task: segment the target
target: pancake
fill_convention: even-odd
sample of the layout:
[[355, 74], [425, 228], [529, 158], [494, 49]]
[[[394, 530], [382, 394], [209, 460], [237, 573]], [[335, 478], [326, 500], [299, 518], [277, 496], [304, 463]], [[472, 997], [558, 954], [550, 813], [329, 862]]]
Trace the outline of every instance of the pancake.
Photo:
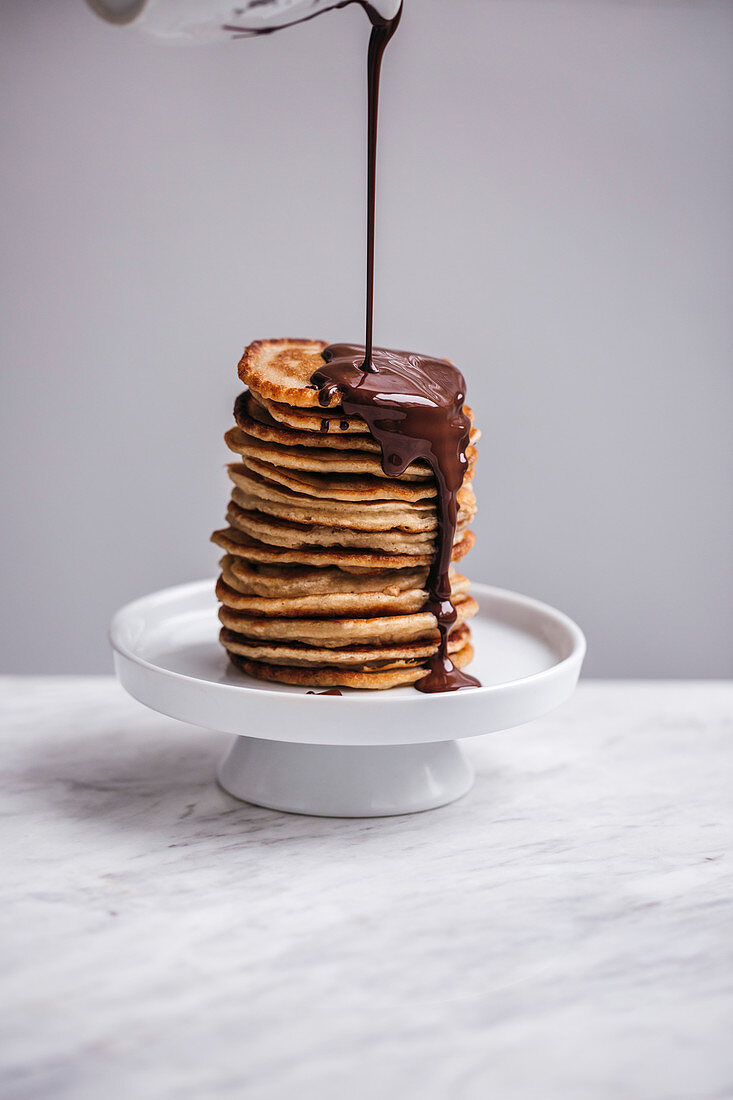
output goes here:
[[[422, 565], [429, 566], [432, 560], [432, 552], [405, 554], [394, 554], [373, 550], [350, 550], [338, 547], [305, 547], [299, 548], [275, 546], [262, 543], [234, 526], [212, 532], [211, 541], [234, 556], [241, 556], [251, 562], [320, 566], [337, 566], [340, 570], [357, 571], [413, 568]], [[453, 548], [452, 561], [459, 561], [475, 545], [475, 535], [468, 529]]]
[[[284, 665], [294, 668], [349, 668], [355, 671], [379, 671], [388, 668], [401, 668], [410, 667], [425, 661], [437, 651], [438, 641], [424, 640], [381, 645], [371, 644], [350, 644], [332, 648], [304, 645], [289, 641], [274, 641], [250, 639], [223, 626], [219, 639], [227, 651], [265, 664]], [[469, 627], [460, 627], [453, 632], [448, 643], [450, 653], [459, 651], [470, 637]]]
[[[421, 512], [437, 515], [434, 496], [416, 496], [412, 499], [401, 496], [392, 499], [385, 493], [373, 500], [347, 486], [343, 495], [335, 496], [328, 495], [331, 490], [328, 483], [323, 484], [319, 475], [300, 475], [297, 481], [294, 477], [273, 479], [273, 468], [266, 463], [258, 464], [248, 458], [247, 462], [230, 463], [227, 468], [231, 480], [241, 489], [263, 499], [302, 506], [319, 507], [322, 503], [338, 513], [355, 515], [364, 510], [376, 514], [397, 511], [405, 515]], [[477, 503], [468, 478], [459, 490], [457, 496], [458, 504], [473, 509]]]
[[[329, 419], [310, 414], [310, 419], [319, 422], [311, 431], [283, 425], [270, 416], [267, 410], [255, 400], [250, 391], [239, 395], [234, 404], [234, 414], [237, 425], [247, 434], [267, 442], [273, 442], [285, 446], [326, 447], [352, 452], [364, 451], [381, 456], [381, 444], [369, 434], [348, 435], [328, 430]], [[480, 436], [480, 432], [472, 426], [470, 442], [475, 444]]]
[[300, 430], [279, 423], [270, 417], [266, 409], [255, 401], [250, 392], [245, 392], [235, 400], [234, 413], [236, 424], [246, 433], [267, 442], [274, 442], [285, 446], [328, 447], [348, 451], [363, 451], [381, 456], [381, 448], [378, 442], [369, 434], [356, 433], [348, 435], [324, 432], [318, 426], [313, 430]]
[[250, 392], [259, 406], [265, 409], [272, 419], [285, 426], [301, 431], [338, 435], [369, 434], [369, 429], [365, 421], [360, 417], [354, 416], [348, 417], [341, 408], [316, 410], [299, 408], [271, 400], [251, 387]]
[[318, 391], [311, 383], [310, 378], [323, 364], [322, 352], [328, 344], [322, 341], [287, 339], [254, 341], [244, 351], [238, 367], [239, 376], [241, 380], [268, 400], [292, 406], [311, 408], [320, 407]]
[[[226, 583], [241, 594], [269, 599], [286, 599], [337, 594], [359, 595], [366, 594], [384, 594], [392, 596], [405, 592], [423, 589], [427, 578], [427, 568], [387, 570], [382, 572], [370, 571], [361, 573], [345, 572], [335, 567], [320, 568], [304, 566], [258, 564], [227, 554], [219, 562]], [[451, 578], [454, 583], [463, 581], [451, 566]]]
[[[266, 597], [242, 593], [237, 587], [237, 577], [226, 567], [222, 567], [222, 574], [217, 583], [216, 593], [219, 600], [227, 607], [253, 615], [282, 617], [323, 618], [332, 617], [337, 618], [358, 616], [375, 617], [419, 613], [425, 605], [428, 595], [424, 588], [399, 590], [333, 592], [304, 596]], [[464, 577], [452, 585], [452, 596], [468, 591], [469, 583]]]
[[[237, 502], [235, 490], [226, 515], [230, 524], [259, 541], [269, 545], [290, 548], [316, 547], [369, 548], [393, 554], [426, 554], [431, 560], [435, 539], [433, 532], [406, 532], [395, 529], [384, 531], [356, 530], [316, 524], [303, 524], [270, 516], [259, 511], [245, 509]], [[456, 531], [456, 540], [460, 539], [469, 521], [467, 518], [464, 523], [459, 522]]]
[[[314, 499], [269, 486], [262, 479], [254, 480], [238, 468], [229, 466], [229, 474], [235, 485], [232, 495], [233, 502], [246, 511], [258, 511], [267, 515], [305, 525], [329, 526], [335, 529], [378, 532], [396, 529], [407, 532], [432, 533], [437, 529], [437, 516], [435, 506], [429, 503], [408, 505], [398, 502], [373, 502], [358, 504]], [[459, 522], [472, 518], [475, 513], [475, 499], [469, 487], [459, 494]]]
[[[255, 473], [267, 480], [286, 487], [300, 494], [318, 498], [353, 501], [386, 500], [414, 501], [432, 499], [438, 495], [434, 481], [409, 482], [368, 475], [363, 476], [348, 474], [327, 474], [280, 468], [249, 455], [242, 463], [234, 464], [245, 466], [250, 473]], [[473, 475], [470, 469], [464, 483]]]
[[233, 464], [228, 467], [229, 476], [236, 486], [237, 495], [232, 498], [244, 509], [257, 509], [272, 515], [302, 523], [328, 524], [337, 527], [351, 527], [364, 530], [385, 530], [396, 526], [406, 530], [434, 530], [437, 524], [436, 508], [432, 502], [412, 503], [393, 501], [369, 502], [344, 502], [306, 496], [252, 474], [243, 464]]
[[[300, 408], [270, 400], [251, 386], [249, 392], [256, 407], [268, 414], [271, 420], [282, 426], [299, 431], [334, 436], [361, 434], [369, 434], [369, 427], [362, 418], [354, 415], [349, 416], [340, 408]], [[464, 405], [463, 410], [473, 424], [473, 412], [469, 406]], [[250, 414], [256, 418], [258, 413], [253, 411], [250, 404]], [[236, 419], [237, 402], [241, 401], [241, 394], [235, 403], [235, 417]], [[472, 442], [476, 441], [472, 434]], [[476, 437], [481, 436], [478, 431]]]
[[[224, 433], [226, 445], [235, 453], [255, 458], [275, 466], [324, 473], [339, 473], [370, 474], [377, 477], [388, 478], [382, 469], [380, 455], [352, 451], [343, 452], [331, 447], [293, 446], [263, 440], [244, 432], [239, 426]], [[400, 477], [406, 481], [425, 480], [433, 476], [428, 464], [421, 461], [411, 463]]]
[[[333, 648], [349, 644], [408, 642], [423, 639], [440, 640], [436, 620], [432, 613], [420, 610], [424, 605], [424, 598], [417, 611], [365, 618], [366, 607], [358, 607], [358, 617], [348, 618], [326, 617], [313, 618], [264, 615], [236, 609], [239, 603], [247, 597], [238, 596], [220, 577], [215, 594], [221, 602], [219, 617], [223, 626], [250, 639], [283, 640], [295, 640], [309, 646], [317, 645]], [[455, 627], [461, 626], [477, 612], [478, 606], [470, 595], [456, 593], [454, 601], [457, 617]]]
[[[239, 670], [257, 679], [308, 688], [346, 687], [363, 690], [382, 690], [414, 684], [426, 675], [427, 669], [424, 664], [387, 671], [356, 671], [344, 668], [330, 668], [310, 669], [302, 667], [272, 665], [246, 658], [233, 652], [229, 652], [229, 659]], [[465, 668], [472, 660], [474, 655], [472, 646], [469, 641], [459, 650], [451, 654], [452, 662], [460, 669]]]

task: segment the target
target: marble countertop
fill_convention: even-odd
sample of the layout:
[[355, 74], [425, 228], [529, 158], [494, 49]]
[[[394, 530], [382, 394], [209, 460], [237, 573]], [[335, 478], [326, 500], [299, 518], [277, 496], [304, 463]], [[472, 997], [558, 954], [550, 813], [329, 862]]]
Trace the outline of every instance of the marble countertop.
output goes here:
[[571, 703], [530, 726], [467, 743], [478, 779], [469, 796], [440, 810], [407, 817], [345, 821], [289, 816], [238, 803], [214, 785], [214, 768], [230, 739], [147, 712], [109, 678], [8, 679], [0, 681], [2, 820], [0, 895], [0, 1092], [4, 1099], [127, 1100], [246, 1097], [250, 1100], [445, 1099], [721, 1100], [733, 1090], [733, 1021], [731, 863], [733, 684], [582, 683]]

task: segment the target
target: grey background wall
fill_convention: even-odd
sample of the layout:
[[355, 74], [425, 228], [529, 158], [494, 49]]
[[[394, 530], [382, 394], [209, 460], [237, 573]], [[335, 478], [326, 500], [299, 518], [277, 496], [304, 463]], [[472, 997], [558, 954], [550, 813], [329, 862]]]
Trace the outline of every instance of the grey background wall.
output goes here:
[[[379, 342], [448, 354], [463, 368], [483, 431], [478, 546], [469, 562], [474, 577], [546, 598], [578, 618], [589, 634], [588, 674], [611, 676], [714, 676], [730, 674], [733, 655], [731, 381], [733, 252], [733, 5], [723, 2], [553, 2], [546, 0], [408, 0], [403, 26], [388, 54], [384, 78], [376, 325]], [[2, 668], [6, 671], [102, 671], [111, 668], [104, 633], [113, 609], [136, 594], [213, 573], [217, 555], [207, 536], [222, 518], [226, 493], [222, 433], [229, 421], [240, 348], [253, 337], [281, 334], [353, 339], [362, 332], [364, 18], [354, 9], [265, 40], [187, 50], [165, 47], [103, 25], [77, 0], [0, 3], [2, 308]]]

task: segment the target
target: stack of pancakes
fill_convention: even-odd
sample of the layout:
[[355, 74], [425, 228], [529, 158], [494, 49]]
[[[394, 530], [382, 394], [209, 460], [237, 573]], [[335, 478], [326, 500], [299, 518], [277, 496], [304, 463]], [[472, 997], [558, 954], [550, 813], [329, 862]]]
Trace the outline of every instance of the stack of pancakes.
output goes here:
[[[428, 464], [414, 461], [398, 479], [383, 473], [380, 447], [361, 418], [347, 417], [341, 407], [321, 408], [310, 376], [323, 365], [324, 342], [288, 340], [257, 341], [245, 350], [238, 373], [248, 388], [235, 402], [235, 426], [226, 433], [225, 442], [237, 458], [228, 468], [233, 487], [227, 515], [228, 527], [213, 533], [212, 540], [225, 551], [216, 590], [220, 602], [221, 640], [235, 666], [260, 679], [314, 687], [384, 688], [415, 683], [427, 674], [426, 660], [437, 651], [439, 638], [435, 616], [425, 611], [427, 575], [436, 550], [436, 481]], [[473, 657], [468, 621], [478, 608], [468, 593], [469, 581], [451, 567], [451, 586], [457, 620], [449, 639], [449, 653], [456, 667], [464, 668]], [[459, 509], [452, 561], [459, 561], [476, 541], [468, 526], [477, 508], [470, 483], [476, 458], [475, 446], [468, 447], [469, 469], [458, 497]], [[472, 444], [480, 434], [472, 428]]]

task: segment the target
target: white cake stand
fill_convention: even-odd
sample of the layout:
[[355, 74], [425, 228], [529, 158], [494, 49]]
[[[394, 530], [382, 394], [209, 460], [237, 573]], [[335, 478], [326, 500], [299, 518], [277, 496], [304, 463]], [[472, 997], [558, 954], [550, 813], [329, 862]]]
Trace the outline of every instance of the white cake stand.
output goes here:
[[482, 681], [483, 687], [427, 696], [409, 687], [374, 692], [343, 689], [342, 697], [307, 695], [306, 689], [265, 683], [242, 674], [230, 665], [217, 639], [219, 626], [213, 579], [163, 590], [129, 604], [117, 613], [110, 628], [117, 675], [123, 687], [135, 698], [159, 713], [237, 736], [218, 773], [222, 788], [239, 799], [273, 809], [324, 816], [353, 817], [393, 815], [435, 808], [457, 799], [472, 787], [474, 773], [455, 740], [521, 725], [551, 710], [572, 695], [586, 650], [584, 634], [567, 616], [538, 601], [507, 591], [474, 584], [471, 590], [479, 604], [479, 613], [471, 623], [476, 658], [469, 670]]

